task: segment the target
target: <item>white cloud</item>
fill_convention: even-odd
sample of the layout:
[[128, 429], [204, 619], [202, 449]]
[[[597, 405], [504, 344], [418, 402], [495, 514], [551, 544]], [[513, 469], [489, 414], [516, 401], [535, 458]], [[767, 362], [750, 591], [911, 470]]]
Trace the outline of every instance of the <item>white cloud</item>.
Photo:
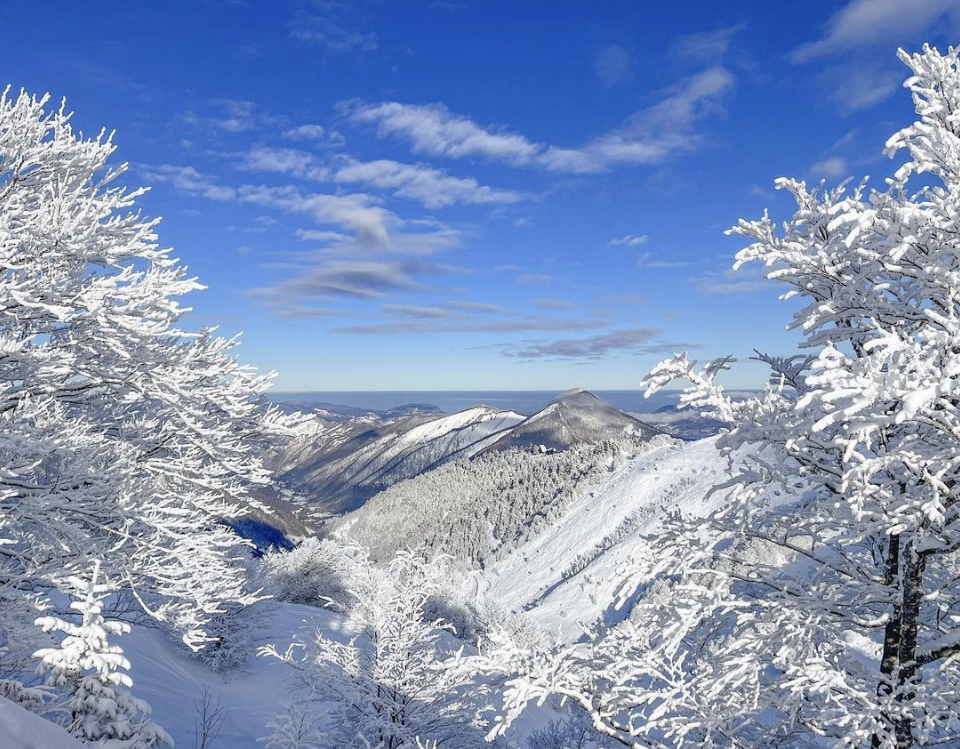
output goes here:
[[607, 88], [631, 82], [634, 77], [634, 57], [632, 51], [618, 44], [611, 44], [602, 48], [597, 52], [594, 63], [596, 73], [602, 85]]
[[254, 295], [278, 304], [287, 301], [293, 302], [319, 298], [324, 299], [343, 297], [368, 299], [384, 297], [393, 292], [415, 290], [425, 288], [419, 277], [438, 271], [435, 266], [412, 262], [391, 262], [338, 260], [307, 271], [301, 275], [284, 281], [274, 286], [255, 290]]
[[283, 137], [298, 140], [322, 140], [326, 135], [326, 130], [323, 126], [316, 124], [305, 124], [288, 129], [283, 132]]
[[230, 201], [236, 199], [236, 191], [230, 187], [220, 186], [205, 178], [192, 166], [181, 167], [167, 164], [151, 167], [143, 167], [142, 171], [146, 180], [153, 183], [163, 183], [170, 184], [175, 190], [191, 195], [195, 195], [219, 202]]
[[578, 174], [603, 172], [616, 165], [659, 163], [676, 153], [695, 149], [703, 143], [701, 121], [707, 115], [721, 109], [723, 97], [734, 87], [734, 76], [722, 66], [713, 66], [685, 79], [669, 90], [659, 102], [635, 113], [619, 127], [579, 147], [569, 148], [536, 143], [519, 134], [484, 127], [467, 118], [453, 113], [441, 104], [415, 105], [388, 102], [372, 105], [344, 103], [341, 107], [353, 123], [375, 124], [380, 137], [397, 137], [410, 143], [414, 152], [454, 158], [478, 155], [516, 165], [538, 165], [551, 171]]
[[829, 60], [828, 64], [817, 76], [841, 111], [848, 114], [868, 107], [886, 99], [896, 91], [903, 78], [903, 69], [897, 66], [893, 51], [896, 46], [918, 47], [929, 33], [952, 35], [960, 33], [960, 0], [852, 0], [835, 13], [826, 24], [821, 38], [799, 45], [788, 54], [791, 61], [798, 64]]
[[456, 319], [462, 317], [453, 311], [435, 307], [404, 305], [395, 304], [393, 305], [384, 305], [382, 308], [384, 312], [405, 317], [417, 319]]
[[608, 244], [615, 246], [620, 246], [635, 247], [645, 244], [648, 240], [648, 235], [640, 235], [628, 234], [622, 237], [610, 240]]
[[730, 268], [720, 273], [712, 271], [706, 271], [691, 280], [704, 293], [712, 295], [733, 295], [763, 291], [770, 291], [775, 289], [776, 285], [764, 277], [764, 269], [753, 264], [735, 270]]
[[444, 304], [448, 307], [469, 312], [477, 312], [491, 314], [498, 314], [509, 315], [513, 313], [499, 305], [489, 303], [466, 301], [449, 301]]
[[345, 140], [339, 132], [335, 131], [329, 130], [318, 124], [305, 124], [283, 130], [282, 137], [292, 140], [307, 141], [323, 145], [340, 147], [345, 144]]
[[517, 193], [481, 185], [475, 179], [450, 176], [441, 170], [419, 165], [411, 165], [389, 160], [379, 160], [368, 162], [352, 161], [335, 171], [334, 180], [340, 183], [358, 183], [392, 191], [395, 196], [416, 200], [431, 209], [448, 206], [456, 203], [479, 204], [506, 204], [518, 202], [521, 198]]
[[273, 147], [260, 145], [252, 147], [244, 156], [239, 168], [250, 171], [262, 171], [286, 174], [322, 182], [330, 179], [330, 170], [321, 164], [317, 158], [308, 152], [290, 148]]
[[815, 178], [838, 179], [849, 176], [847, 159], [839, 156], [833, 156], [817, 162], [812, 165], [810, 169], [811, 175]]
[[322, 46], [327, 53], [372, 52], [378, 48], [378, 35], [372, 31], [361, 31], [349, 27], [348, 23], [340, 18], [334, 18], [334, 11], [345, 6], [329, 4], [322, 15], [298, 11], [290, 25], [290, 34], [293, 38], [306, 43]]
[[665, 342], [659, 339], [660, 332], [656, 328], [642, 327], [623, 329], [586, 338], [568, 338], [530, 345], [520, 348], [507, 347], [504, 351], [505, 355], [519, 358], [576, 359], [601, 359], [615, 352], [644, 353], [661, 353], [674, 350], [684, 345]]
[[388, 210], [373, 204], [375, 199], [363, 193], [340, 195], [316, 193], [301, 194], [294, 186], [272, 187], [260, 185], [244, 185], [237, 190], [240, 202], [276, 208], [286, 212], [306, 215], [319, 225], [334, 225], [349, 228], [355, 232], [357, 241], [363, 246], [389, 248], [391, 242], [390, 229], [399, 223], [398, 218]]
[[711, 31], [702, 32], [681, 36], [674, 41], [670, 48], [671, 56], [682, 61], [712, 64], [716, 64], [726, 55], [734, 36], [745, 28], [745, 24], [741, 23]]
[[949, 14], [955, 14], [960, 8], [956, 0], [853, 0], [832, 16], [826, 25], [824, 36], [818, 40], [800, 45], [790, 53], [791, 60], [798, 63], [807, 62], [818, 57], [849, 52], [851, 48], [896, 42], [903, 39], [905, 35], [912, 35], [923, 31]]
[[684, 80], [672, 89], [668, 95], [655, 105], [635, 113], [619, 128], [588, 143], [582, 147], [573, 149], [552, 147], [540, 156], [540, 162], [553, 171], [581, 173], [602, 172], [617, 164], [648, 164], [659, 163], [675, 153], [692, 150], [703, 143], [703, 135], [697, 126], [704, 116], [719, 109], [723, 96], [734, 86], [734, 78], [727, 69], [717, 66], [703, 71]]
[[851, 113], [872, 105], [886, 99], [897, 91], [902, 75], [882, 66], [875, 68], [869, 66], [854, 70], [848, 70], [843, 67], [832, 68], [829, 72], [833, 85], [831, 97], [844, 113]]
[[517, 134], [485, 128], [466, 118], [452, 113], [441, 104], [410, 105], [393, 102], [354, 106], [348, 113], [353, 122], [377, 125], [379, 136], [396, 136], [411, 143], [414, 152], [455, 158], [474, 155], [516, 163], [527, 163], [540, 150], [540, 146]]
[[280, 119], [262, 111], [256, 103], [247, 100], [225, 99], [216, 99], [209, 102], [209, 111], [201, 115], [195, 112], [188, 112], [181, 117], [185, 123], [193, 127], [206, 128], [211, 128], [231, 133], [241, 133], [276, 124]]

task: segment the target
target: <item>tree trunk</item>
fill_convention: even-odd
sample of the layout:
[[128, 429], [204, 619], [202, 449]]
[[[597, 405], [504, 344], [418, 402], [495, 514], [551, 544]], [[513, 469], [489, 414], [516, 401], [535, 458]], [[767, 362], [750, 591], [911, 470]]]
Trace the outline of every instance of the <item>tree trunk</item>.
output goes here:
[[[890, 537], [887, 553], [885, 582], [892, 587], [899, 577], [900, 594], [895, 601], [890, 621], [886, 624], [881, 665], [881, 679], [876, 694], [883, 696], [895, 695], [895, 700], [901, 704], [909, 703], [915, 695], [911, 686], [919, 675], [919, 667], [916, 661], [916, 654], [919, 636], [921, 606], [923, 597], [923, 576], [925, 568], [925, 556], [917, 553], [909, 544], [901, 556], [899, 534]], [[914, 745], [913, 729], [915, 721], [908, 715], [893, 715], [885, 714], [880, 717], [891, 728], [895, 738], [896, 749], [911, 749]], [[882, 745], [880, 735], [873, 735], [872, 746], [876, 749]]]
[[[892, 693], [894, 674], [898, 671], [901, 636], [902, 602], [896, 598], [890, 620], [886, 623], [880, 672], [881, 678], [877, 688], [877, 696], [886, 696]], [[889, 535], [885, 566], [884, 583], [887, 587], [892, 587], [899, 577], [900, 557], [900, 535]], [[881, 735], [875, 734], [872, 740], [872, 749], [879, 749], [882, 745]], [[885, 723], [892, 725], [890, 718], [886, 715], [882, 716]]]

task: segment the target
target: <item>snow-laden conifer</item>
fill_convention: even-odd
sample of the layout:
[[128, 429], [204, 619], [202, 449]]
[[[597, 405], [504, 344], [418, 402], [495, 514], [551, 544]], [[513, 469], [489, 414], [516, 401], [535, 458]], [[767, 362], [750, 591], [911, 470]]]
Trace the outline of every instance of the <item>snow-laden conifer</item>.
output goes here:
[[42, 649], [33, 654], [40, 660], [40, 672], [44, 674], [46, 683], [61, 695], [60, 709], [65, 713], [66, 727], [70, 733], [88, 745], [105, 749], [151, 749], [173, 745], [172, 739], [162, 728], [150, 720], [149, 704], [131, 694], [132, 680], [126, 672], [131, 667], [121, 647], [109, 640], [130, 631], [130, 624], [105, 620], [102, 612], [104, 599], [110, 594], [110, 586], [99, 582], [99, 565], [94, 565], [92, 575], [86, 580], [76, 577], [70, 579], [76, 598], [69, 606], [81, 617], [78, 623], [51, 616], [39, 618], [37, 624], [47, 631], [63, 633], [64, 637], [57, 647]]
[[410, 749], [437, 744], [447, 749], [477, 749], [488, 746], [479, 722], [480, 699], [486, 691], [469, 670], [453, 668], [450, 661], [459, 644], [445, 631], [443, 621], [430, 621], [425, 615], [427, 605], [445, 577], [447, 566], [442, 557], [426, 563], [411, 551], [401, 551], [386, 568], [362, 565], [348, 583], [352, 601], [349, 609], [348, 628], [359, 634], [348, 642], [338, 641], [320, 632], [280, 654], [272, 645], [261, 652], [281, 659], [296, 669], [300, 688], [290, 715], [275, 719], [269, 745], [284, 749], [312, 745], [301, 738], [306, 735], [316, 742], [310, 710], [332, 705], [328, 719], [327, 745], [389, 749]]

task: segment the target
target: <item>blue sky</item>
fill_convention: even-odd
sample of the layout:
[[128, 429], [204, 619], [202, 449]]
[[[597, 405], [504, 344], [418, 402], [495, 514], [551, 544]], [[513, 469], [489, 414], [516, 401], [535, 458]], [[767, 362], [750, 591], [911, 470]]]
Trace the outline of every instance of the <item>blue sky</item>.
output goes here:
[[[81, 130], [116, 129], [117, 158], [130, 163], [126, 183], [154, 187], [141, 201], [146, 215], [161, 216], [160, 237], [209, 288], [192, 296], [189, 325], [216, 324], [227, 334], [243, 331], [242, 360], [277, 372], [280, 390], [363, 390], [628, 388], [636, 385], [652, 364], [679, 349], [700, 359], [731, 353], [747, 358], [754, 348], [788, 354], [797, 341], [784, 330], [792, 312], [755, 268], [729, 271], [742, 240], [722, 233], [740, 217], [790, 217], [790, 202], [771, 188], [781, 175], [835, 183], [849, 176], [886, 175], [892, 166], [882, 154], [884, 141], [913, 117], [896, 49], [960, 43], [960, 0], [805, 0], [801, 2], [565, 2], [465, 0], [98, 3], [11, 1], [1, 6], [3, 76], [15, 88], [66, 98]], [[738, 388], [762, 383], [762, 370], [748, 363], [727, 380]]]

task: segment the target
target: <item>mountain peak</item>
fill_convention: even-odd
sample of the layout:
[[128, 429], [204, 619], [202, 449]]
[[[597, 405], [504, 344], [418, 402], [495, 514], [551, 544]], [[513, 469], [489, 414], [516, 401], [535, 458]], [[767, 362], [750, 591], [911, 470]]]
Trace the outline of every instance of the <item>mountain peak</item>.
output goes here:
[[579, 387], [575, 387], [561, 393], [552, 400], [551, 403], [584, 403], [596, 401], [603, 403], [602, 399], [586, 389]]
[[594, 394], [582, 388], [573, 388], [560, 394], [542, 409], [529, 417], [487, 447], [484, 451], [498, 451], [518, 447], [522, 448], [541, 446], [556, 450], [565, 450], [575, 445], [625, 437], [648, 440], [660, 431], [620, 411]]

